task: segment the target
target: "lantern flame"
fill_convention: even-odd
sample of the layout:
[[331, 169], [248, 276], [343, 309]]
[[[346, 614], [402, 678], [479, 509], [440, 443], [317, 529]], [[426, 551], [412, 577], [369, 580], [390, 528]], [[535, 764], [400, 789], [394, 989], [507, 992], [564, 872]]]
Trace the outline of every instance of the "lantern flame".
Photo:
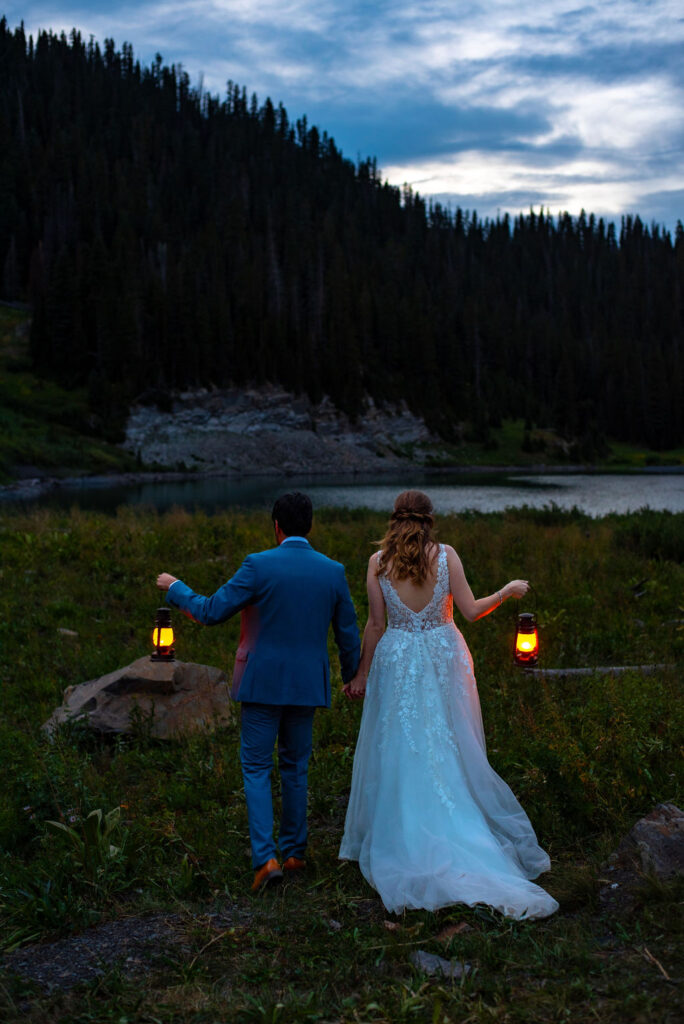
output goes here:
[[174, 640], [174, 632], [172, 627], [156, 627], [153, 631], [152, 638], [153, 646], [156, 648], [169, 648], [173, 646]]
[[538, 639], [536, 629], [533, 634], [518, 634], [516, 642], [516, 650], [521, 653], [530, 654], [530, 653], [538, 650]]

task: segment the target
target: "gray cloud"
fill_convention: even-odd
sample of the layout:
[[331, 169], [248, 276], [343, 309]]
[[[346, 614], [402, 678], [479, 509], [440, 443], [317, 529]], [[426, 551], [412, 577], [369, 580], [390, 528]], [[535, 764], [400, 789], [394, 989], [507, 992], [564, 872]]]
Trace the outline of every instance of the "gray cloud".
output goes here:
[[581, 5], [568, 0], [546, 0], [542, 6], [526, 0], [378, 0], [371, 5], [357, 0], [162, 0], [137, 2], [29, 0], [4, 4], [10, 24], [25, 19], [28, 29], [79, 27], [85, 34], [131, 41], [140, 57], [148, 61], [159, 50], [168, 62], [181, 60], [195, 82], [202, 71], [207, 88], [222, 93], [228, 77], [284, 104], [295, 118], [303, 113], [334, 137], [349, 157], [375, 155], [393, 182], [420, 181], [420, 191], [484, 210], [522, 210], [548, 203], [575, 213], [590, 201], [614, 217], [637, 209], [646, 221], [657, 218], [672, 228], [682, 213], [682, 167], [684, 163], [684, 26], [680, 0], [604, 0]]

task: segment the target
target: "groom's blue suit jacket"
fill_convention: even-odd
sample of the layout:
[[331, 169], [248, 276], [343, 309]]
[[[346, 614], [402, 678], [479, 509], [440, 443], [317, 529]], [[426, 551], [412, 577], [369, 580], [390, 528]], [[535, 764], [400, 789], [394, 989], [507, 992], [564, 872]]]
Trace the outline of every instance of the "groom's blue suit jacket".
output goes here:
[[274, 548], [248, 556], [233, 577], [210, 597], [198, 595], [181, 581], [174, 582], [167, 594], [167, 601], [200, 623], [212, 625], [225, 621], [238, 611], [242, 612], [240, 640], [235, 662], [232, 695], [238, 701], [282, 705], [330, 706], [330, 675], [327, 640], [331, 622], [339, 651], [343, 681], [347, 682], [356, 673], [360, 652], [359, 632], [343, 566], [315, 551], [305, 539], [291, 539]]

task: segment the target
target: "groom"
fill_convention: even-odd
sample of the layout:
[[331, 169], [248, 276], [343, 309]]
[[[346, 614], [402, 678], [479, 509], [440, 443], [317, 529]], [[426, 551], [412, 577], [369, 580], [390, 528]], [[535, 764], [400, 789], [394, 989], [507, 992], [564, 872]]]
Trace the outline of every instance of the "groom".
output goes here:
[[[343, 566], [315, 551], [306, 539], [312, 524], [312, 504], [308, 496], [295, 491], [279, 498], [271, 510], [277, 547], [248, 556], [233, 577], [209, 598], [196, 594], [186, 584], [165, 572], [158, 577], [157, 586], [167, 592], [167, 600], [197, 622], [213, 626], [241, 611], [241, 634], [234, 667], [232, 697], [242, 703], [240, 753], [250, 832], [255, 890], [283, 878], [283, 873], [303, 870], [307, 833], [307, 774], [315, 707], [330, 707], [330, 688], [327, 637], [331, 622], [340, 656], [343, 683], [350, 681], [357, 669], [360, 651], [359, 632]], [[278, 863], [274, 839], [271, 776], [276, 738], [281, 782], [282, 804], [279, 838], [283, 866]]]

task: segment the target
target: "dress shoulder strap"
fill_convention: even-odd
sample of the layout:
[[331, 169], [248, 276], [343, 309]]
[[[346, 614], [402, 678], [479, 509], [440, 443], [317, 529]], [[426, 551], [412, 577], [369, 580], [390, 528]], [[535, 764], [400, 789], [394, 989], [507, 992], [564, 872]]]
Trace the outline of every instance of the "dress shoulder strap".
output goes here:
[[449, 579], [446, 548], [445, 544], [440, 544], [438, 557], [437, 568], [436, 586], [448, 587]]

